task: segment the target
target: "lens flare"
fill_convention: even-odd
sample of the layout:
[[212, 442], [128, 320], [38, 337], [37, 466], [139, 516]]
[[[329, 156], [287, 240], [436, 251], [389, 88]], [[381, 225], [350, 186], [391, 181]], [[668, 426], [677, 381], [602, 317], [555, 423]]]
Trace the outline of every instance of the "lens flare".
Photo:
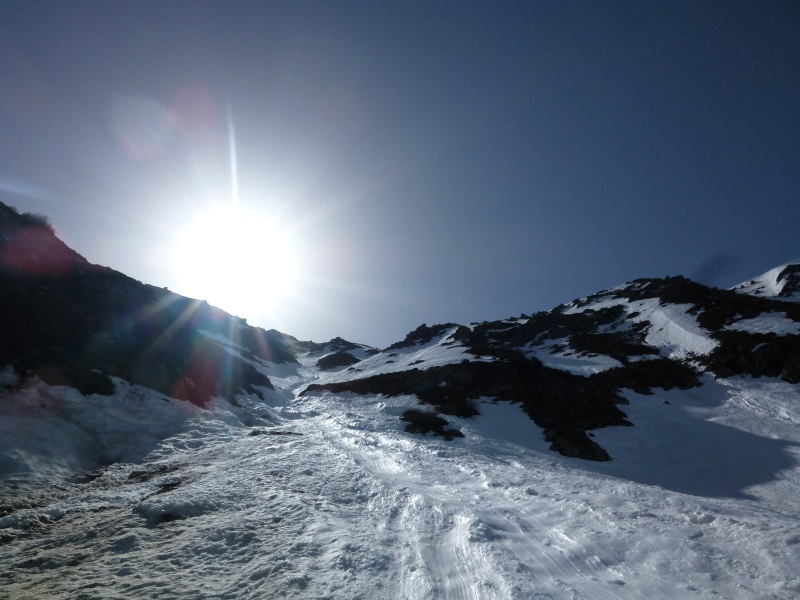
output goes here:
[[109, 113], [109, 117], [112, 130], [122, 148], [133, 158], [137, 160], [147, 160], [152, 159], [162, 153], [174, 136], [174, 127], [175, 123], [171, 113], [168, 109], [152, 99], [141, 97], [118, 96], [113, 100]]

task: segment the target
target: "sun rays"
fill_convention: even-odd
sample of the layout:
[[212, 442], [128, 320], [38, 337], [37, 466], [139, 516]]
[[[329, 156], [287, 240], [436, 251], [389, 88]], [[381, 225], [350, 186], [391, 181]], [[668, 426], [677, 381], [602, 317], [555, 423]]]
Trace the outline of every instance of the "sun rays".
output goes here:
[[168, 198], [175, 208], [163, 232], [171, 241], [164, 255], [170, 275], [170, 288], [182, 295], [202, 300], [262, 327], [279, 329], [301, 320], [300, 314], [328, 315], [328, 321], [341, 319], [341, 297], [365, 297], [364, 282], [356, 283], [344, 278], [364, 258], [357, 256], [339, 217], [374, 192], [375, 186], [364, 180], [358, 187], [320, 189], [319, 182], [327, 167], [310, 160], [287, 176], [282, 166], [269, 163], [270, 153], [256, 154], [260, 145], [246, 135], [239, 137], [232, 103], [228, 100], [219, 110], [222, 139], [215, 152], [205, 152], [203, 145], [190, 147], [187, 155], [191, 168], [181, 184], [176, 173], [174, 188], [178, 193]]

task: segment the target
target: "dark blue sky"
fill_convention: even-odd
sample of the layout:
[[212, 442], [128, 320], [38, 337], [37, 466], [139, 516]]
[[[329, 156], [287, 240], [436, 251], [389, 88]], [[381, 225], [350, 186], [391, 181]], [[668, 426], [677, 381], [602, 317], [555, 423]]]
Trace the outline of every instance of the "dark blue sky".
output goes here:
[[[233, 170], [241, 204], [276, 222], [287, 234], [297, 273], [287, 292], [266, 310], [245, 315], [250, 322], [320, 342], [335, 335], [383, 347], [423, 322], [486, 320], [533, 312], [636, 278], [683, 274], [724, 288], [800, 255], [800, 2], [284, 2], [42, 2], [0, 4], [0, 199], [23, 210], [48, 214], [62, 237], [92, 262], [103, 263], [149, 283], [188, 293], [174, 249], [188, 223], [212, 204], [230, 201]], [[247, 263], [251, 276], [268, 280], [280, 255], [276, 241], [266, 238], [257, 264]]]

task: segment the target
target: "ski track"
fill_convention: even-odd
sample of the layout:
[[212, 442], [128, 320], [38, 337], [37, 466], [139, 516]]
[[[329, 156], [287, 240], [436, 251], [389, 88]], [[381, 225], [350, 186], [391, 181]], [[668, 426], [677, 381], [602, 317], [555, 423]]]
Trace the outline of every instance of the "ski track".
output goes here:
[[[537, 428], [530, 423], [532, 443], [526, 447], [488, 436], [471, 420], [451, 419], [468, 433], [465, 440], [448, 441], [405, 434], [397, 416], [417, 399], [350, 395], [288, 396], [277, 392], [261, 413], [261, 427], [245, 427], [233, 417], [237, 410], [225, 406], [190, 418], [185, 429], [167, 438], [138, 464], [117, 463], [98, 470], [95, 479], [85, 482], [62, 481], [47, 489], [5, 491], [0, 500], [30, 500], [0, 520], [0, 598], [346, 598], [481, 599], [800, 598], [800, 526], [789, 502], [761, 505], [748, 501], [690, 496], [609, 476], [582, 462], [548, 453]], [[768, 402], [743, 393], [733, 381], [716, 419], [731, 421], [741, 409], [796, 429], [799, 413], [780, 400], [784, 383], [764, 384]], [[295, 389], [310, 378], [302, 367], [290, 378]], [[796, 484], [783, 484], [782, 497], [795, 497]]]

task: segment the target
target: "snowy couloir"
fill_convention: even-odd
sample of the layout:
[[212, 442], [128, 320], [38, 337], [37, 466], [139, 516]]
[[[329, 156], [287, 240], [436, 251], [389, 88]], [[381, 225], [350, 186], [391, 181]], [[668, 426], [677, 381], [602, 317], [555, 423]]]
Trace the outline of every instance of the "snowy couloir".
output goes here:
[[800, 598], [800, 260], [785, 264], [728, 291], [707, 287], [682, 277], [639, 280], [538, 313], [485, 323], [422, 325], [388, 348], [376, 349], [337, 338], [326, 343], [305, 342], [273, 330], [259, 329], [218, 309], [90, 263], [59, 241], [44, 220], [0, 204], [0, 598], [234, 598], [439, 599]]

